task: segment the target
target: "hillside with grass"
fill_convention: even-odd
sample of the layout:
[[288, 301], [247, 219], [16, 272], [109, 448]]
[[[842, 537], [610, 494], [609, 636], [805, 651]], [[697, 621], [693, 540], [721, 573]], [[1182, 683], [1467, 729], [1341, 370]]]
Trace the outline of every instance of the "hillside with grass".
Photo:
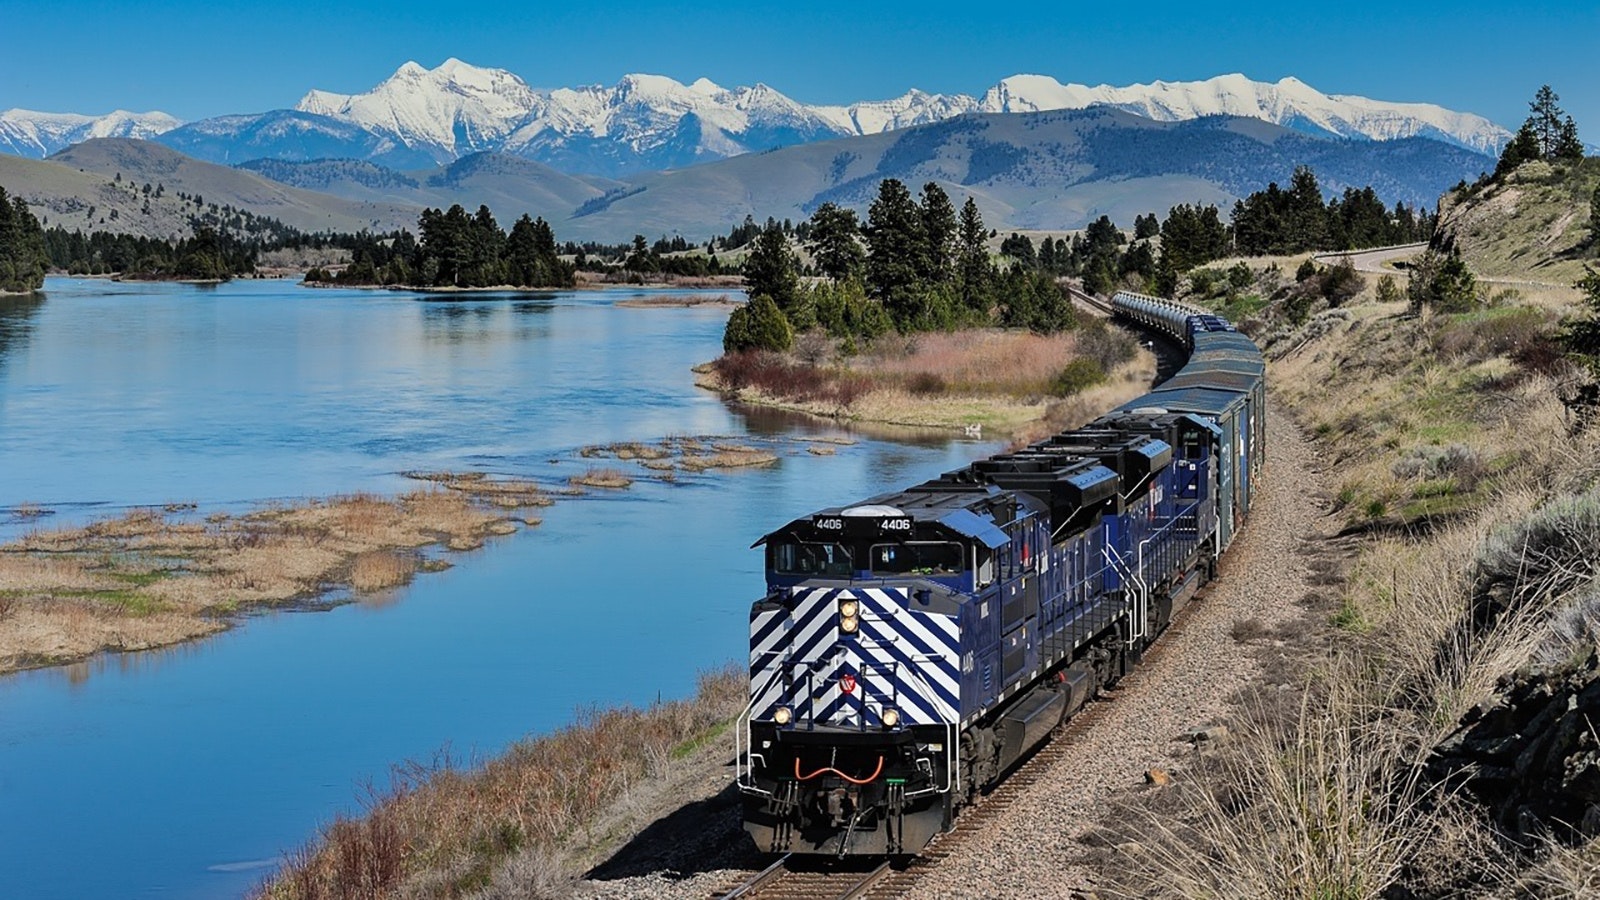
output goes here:
[[[1225, 261], [1184, 278], [1182, 295], [1234, 315], [1263, 348], [1279, 409], [1295, 417], [1321, 451], [1332, 495], [1322, 499], [1344, 526], [1329, 548], [1347, 561], [1317, 574], [1318, 589], [1299, 599], [1301, 622], [1259, 643], [1296, 674], [1240, 696], [1230, 744], [1191, 763], [1175, 788], [1133, 797], [1117, 840], [1138, 840], [1141, 853], [1116, 857], [1114, 895], [1325, 897], [1584, 897], [1600, 888], [1600, 767], [1589, 717], [1600, 705], [1600, 438], [1595, 422], [1595, 360], [1573, 342], [1600, 303], [1600, 283], [1586, 292], [1561, 284], [1596, 262], [1576, 229], [1587, 224], [1595, 160], [1557, 171], [1546, 163], [1528, 163], [1502, 182], [1456, 193], [1444, 204], [1451, 235], [1387, 275], [1297, 258]], [[1517, 286], [1478, 280], [1478, 265]]]
[[1440, 202], [1439, 240], [1456, 248], [1472, 269], [1483, 276], [1569, 285], [1583, 275], [1583, 263], [1600, 264], [1600, 241], [1595, 238], [1592, 203], [1600, 182], [1600, 156], [1576, 161], [1555, 163], [1538, 160], [1524, 163], [1502, 179], [1461, 187], [1444, 195]]

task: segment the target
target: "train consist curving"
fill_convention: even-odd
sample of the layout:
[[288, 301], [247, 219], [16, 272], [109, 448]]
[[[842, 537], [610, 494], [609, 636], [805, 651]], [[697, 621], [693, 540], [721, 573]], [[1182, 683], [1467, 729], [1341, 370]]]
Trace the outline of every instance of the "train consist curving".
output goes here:
[[1264, 365], [1258, 348], [1224, 320], [1175, 302], [1123, 292], [1110, 302], [1114, 315], [1166, 336], [1190, 351], [1187, 364], [1158, 388], [1087, 425], [907, 488], [796, 520], [758, 540], [766, 555], [767, 594], [751, 608], [751, 703], [736, 723], [738, 776], [745, 827], [762, 851], [842, 856], [916, 854], [970, 802], [1103, 688], [1125, 675], [1214, 569], [1246, 518], [1262, 461], [1265, 427]]

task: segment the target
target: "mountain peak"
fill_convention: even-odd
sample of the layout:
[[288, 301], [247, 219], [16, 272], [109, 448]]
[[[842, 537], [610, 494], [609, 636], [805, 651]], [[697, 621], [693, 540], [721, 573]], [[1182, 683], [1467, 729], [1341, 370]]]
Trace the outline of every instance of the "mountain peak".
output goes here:
[[[1200, 81], [1163, 81], [1122, 86], [1063, 83], [1046, 74], [1020, 73], [1002, 79], [979, 97], [927, 92], [914, 87], [899, 96], [836, 107], [797, 102], [764, 82], [726, 88], [702, 76], [686, 85], [669, 76], [636, 72], [623, 75], [613, 84], [537, 91], [508, 70], [480, 67], [451, 56], [431, 70], [411, 59], [369, 91], [350, 95], [311, 90], [295, 108], [365, 132], [361, 146], [444, 163], [481, 150], [511, 153], [578, 171], [614, 177], [834, 137], [871, 134], [949, 119], [970, 112], [1017, 113], [1109, 107], [1163, 123], [1219, 115], [1251, 117], [1317, 136], [1385, 140], [1419, 135], [1443, 140], [1486, 154], [1497, 153], [1510, 133], [1480, 117], [1419, 103], [1406, 104], [1324, 94], [1294, 77], [1261, 83], [1235, 71]], [[348, 135], [327, 123], [299, 122], [293, 127], [320, 135]], [[41, 145], [9, 134], [0, 116], [0, 147]], [[228, 131], [241, 133], [252, 125], [230, 124], [205, 131], [209, 142]], [[83, 123], [63, 120], [49, 127], [62, 134]], [[285, 145], [273, 155], [288, 159], [300, 152]], [[258, 145], [239, 145], [238, 153], [259, 154]], [[158, 130], [171, 125], [147, 122], [144, 127]]]
[[152, 138], [181, 126], [181, 120], [161, 111], [138, 113], [118, 109], [101, 116], [94, 116], [70, 113], [49, 113], [20, 109], [10, 109], [0, 113], [0, 151], [32, 158], [43, 158], [74, 144], [93, 138], [128, 137], [143, 139]]

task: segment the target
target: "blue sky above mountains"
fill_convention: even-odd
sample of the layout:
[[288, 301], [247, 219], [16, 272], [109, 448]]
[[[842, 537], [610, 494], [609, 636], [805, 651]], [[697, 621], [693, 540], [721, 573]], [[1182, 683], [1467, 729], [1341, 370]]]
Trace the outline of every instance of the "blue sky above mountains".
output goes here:
[[10, 38], [0, 60], [0, 106], [97, 114], [116, 108], [166, 111], [183, 119], [292, 106], [307, 89], [362, 92], [410, 58], [432, 67], [448, 57], [513, 71], [537, 88], [613, 82], [627, 72], [659, 73], [687, 83], [702, 75], [727, 86], [764, 82], [805, 103], [840, 103], [897, 96], [906, 90], [977, 93], [1009, 74], [1035, 72], [1086, 84], [1194, 80], [1236, 71], [1263, 82], [1293, 75], [1326, 92], [1430, 103], [1480, 114], [1514, 129], [1538, 85], [1550, 82], [1590, 143], [1600, 143], [1600, 3], [1559, 1], [1530, 8], [1469, 0], [1448, 4], [1139, 3], [1046, 4], [762, 2], [698, 5], [659, 3], [551, 4], [486, 0], [469, 4], [284, 0], [247, 6], [190, 0], [138, 6], [112, 2], [0, 0], [0, 17]]

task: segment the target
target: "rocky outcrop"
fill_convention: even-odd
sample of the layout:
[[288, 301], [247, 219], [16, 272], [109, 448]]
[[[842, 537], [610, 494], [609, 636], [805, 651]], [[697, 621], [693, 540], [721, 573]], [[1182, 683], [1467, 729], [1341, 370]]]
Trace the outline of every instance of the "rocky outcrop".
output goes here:
[[1464, 786], [1486, 806], [1503, 830], [1512, 837], [1531, 837], [1546, 833], [1563, 840], [1577, 840], [1600, 835], [1600, 689], [1600, 654], [1592, 652], [1578, 665], [1519, 673], [1502, 680], [1494, 696], [1466, 715], [1457, 731], [1438, 747], [1428, 762], [1428, 774], [1434, 782]]

